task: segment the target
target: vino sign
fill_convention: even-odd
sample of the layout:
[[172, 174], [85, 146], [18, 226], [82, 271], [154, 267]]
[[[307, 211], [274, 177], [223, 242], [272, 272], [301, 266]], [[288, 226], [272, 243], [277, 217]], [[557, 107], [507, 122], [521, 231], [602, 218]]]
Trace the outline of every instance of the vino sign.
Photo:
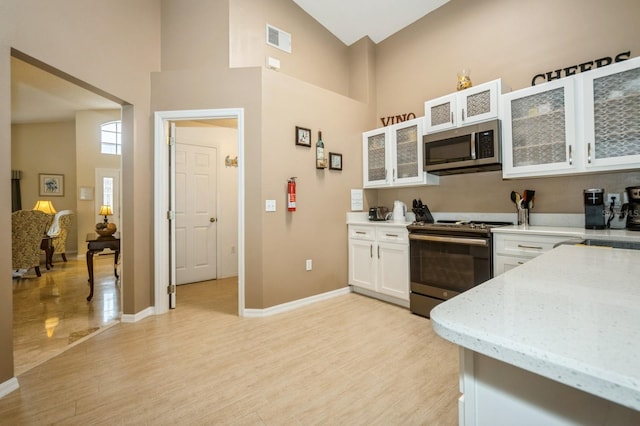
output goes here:
[[559, 79], [563, 77], [574, 75], [578, 72], [584, 72], [592, 69], [601, 67], [626, 60], [630, 58], [631, 51], [629, 51], [618, 53], [615, 57], [605, 57], [575, 65], [573, 65], [560, 69], [558, 69], [544, 73], [537, 74], [532, 78], [531, 85], [534, 86], [537, 84]]
[[396, 124], [412, 119], [413, 119], [417, 118], [415, 114], [411, 112], [412, 113], [406, 113], [399, 115], [383, 117], [380, 118], [382, 123], [383, 127], [385, 127], [389, 125]]

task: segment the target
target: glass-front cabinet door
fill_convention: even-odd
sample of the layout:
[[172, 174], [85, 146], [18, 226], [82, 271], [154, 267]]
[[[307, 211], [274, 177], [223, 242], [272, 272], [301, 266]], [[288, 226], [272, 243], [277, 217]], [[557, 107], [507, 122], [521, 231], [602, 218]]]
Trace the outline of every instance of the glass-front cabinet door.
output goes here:
[[499, 97], [501, 93], [501, 80], [494, 80], [459, 92], [458, 109], [459, 107], [459, 125], [466, 125], [494, 118], [498, 116], [498, 109]]
[[458, 126], [457, 101], [457, 96], [456, 93], [431, 100], [425, 102], [425, 132], [428, 133], [449, 129]]
[[388, 151], [388, 129], [382, 128], [363, 133], [363, 158], [364, 162], [363, 167], [363, 187], [371, 187], [388, 185], [390, 181], [388, 179], [388, 163], [390, 154]]
[[392, 183], [397, 184], [421, 183], [424, 181], [423, 172], [422, 145], [422, 128], [423, 118], [418, 118], [393, 125], [390, 129], [390, 137], [393, 145], [392, 160], [393, 158]]
[[502, 95], [503, 121], [503, 178], [537, 176], [570, 173], [576, 170], [577, 164], [576, 139], [575, 120], [574, 79], [563, 79]]
[[425, 102], [425, 134], [492, 119], [498, 117], [499, 111], [499, 99], [503, 89], [501, 80], [497, 79], [471, 87], [461, 91]]
[[582, 75], [585, 111], [584, 117], [586, 166], [587, 171], [622, 169], [640, 167], [640, 58], [636, 58], [591, 71]]

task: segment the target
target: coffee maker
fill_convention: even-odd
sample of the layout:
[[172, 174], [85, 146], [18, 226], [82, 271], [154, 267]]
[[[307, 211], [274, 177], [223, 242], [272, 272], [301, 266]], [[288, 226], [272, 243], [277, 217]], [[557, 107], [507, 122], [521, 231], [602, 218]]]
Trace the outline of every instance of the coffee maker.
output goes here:
[[606, 218], [604, 198], [604, 189], [586, 189], [584, 192], [585, 218], [585, 229], [605, 229]]
[[632, 187], [627, 187], [626, 190], [627, 194], [628, 202], [622, 206], [622, 215], [626, 215], [626, 225], [627, 229], [635, 231], [640, 231], [640, 186], [634, 186]]

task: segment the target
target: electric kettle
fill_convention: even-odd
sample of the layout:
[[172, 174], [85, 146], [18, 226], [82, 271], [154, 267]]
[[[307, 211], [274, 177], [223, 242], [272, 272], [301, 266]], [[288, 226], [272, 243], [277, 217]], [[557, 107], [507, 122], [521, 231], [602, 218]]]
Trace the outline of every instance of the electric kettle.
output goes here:
[[396, 200], [395, 202], [394, 200], [393, 217], [393, 221], [396, 222], [400, 222], [404, 223], [406, 220], [405, 221], [405, 216], [407, 212], [407, 209], [406, 204], [401, 201]]

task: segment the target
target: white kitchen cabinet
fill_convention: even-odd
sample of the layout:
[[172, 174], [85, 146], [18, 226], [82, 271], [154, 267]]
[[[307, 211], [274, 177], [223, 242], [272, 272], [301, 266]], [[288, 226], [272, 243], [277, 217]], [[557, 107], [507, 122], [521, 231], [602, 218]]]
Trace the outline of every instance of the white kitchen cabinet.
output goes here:
[[628, 169], [640, 167], [640, 101], [640, 57], [638, 57], [587, 72], [577, 76], [582, 82], [584, 113], [584, 142], [586, 146], [585, 171], [604, 171]]
[[524, 263], [552, 249], [559, 243], [573, 240], [577, 243], [580, 239], [574, 235], [569, 234], [565, 235], [535, 235], [520, 233], [503, 233], [493, 232], [494, 256], [494, 276], [499, 275]]
[[503, 95], [501, 99], [503, 146], [503, 178], [540, 176], [553, 174], [578, 172], [580, 149], [576, 150], [575, 80], [566, 78]]
[[503, 178], [532, 177], [626, 170], [640, 167], [640, 121], [636, 120], [640, 113], [640, 58], [635, 58], [604, 67], [503, 95], [501, 99], [501, 113], [503, 132]]
[[499, 113], [499, 98], [503, 89], [501, 80], [498, 79], [425, 102], [425, 133], [431, 133], [486, 120], [497, 118]]
[[362, 288], [375, 291], [376, 280], [375, 276], [377, 272], [374, 260], [375, 227], [357, 226], [349, 226], [349, 284]]
[[363, 187], [370, 188], [388, 187], [427, 184], [438, 184], [438, 176], [427, 175], [423, 170], [423, 146], [422, 142], [423, 130], [423, 118], [418, 118], [383, 128], [373, 130], [363, 133]]
[[407, 306], [409, 298], [409, 249], [408, 232], [405, 225], [399, 225], [395, 226], [387, 224], [385, 225], [349, 225], [349, 284], [353, 286], [356, 291], [391, 302]]
[[389, 132], [387, 128], [380, 128], [363, 133], [363, 188], [386, 186], [390, 186], [390, 178], [388, 172], [390, 169], [390, 151]]

